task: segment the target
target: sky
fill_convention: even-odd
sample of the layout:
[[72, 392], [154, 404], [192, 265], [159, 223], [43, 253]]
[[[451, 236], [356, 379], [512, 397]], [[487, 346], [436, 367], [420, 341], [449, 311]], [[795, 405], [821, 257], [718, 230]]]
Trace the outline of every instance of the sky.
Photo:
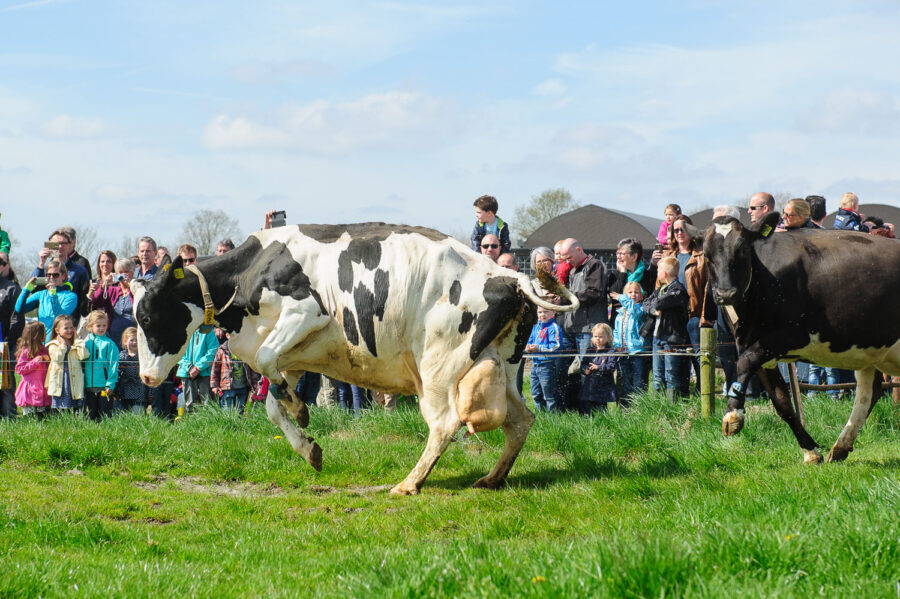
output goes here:
[[677, 202], [688, 212], [723, 203], [742, 203], [753, 191], [826, 196], [833, 211], [842, 192], [855, 190], [862, 202], [900, 205], [900, 3], [850, 1], [516, 2], [308, 2], [0, 0], [0, 225], [25, 247], [36, 247], [57, 226], [93, 227], [104, 240], [147, 234], [174, 244], [185, 220], [198, 209], [222, 209], [237, 219], [244, 234], [260, 228], [266, 209], [285, 209], [288, 222], [329, 223], [380, 221], [430, 226], [452, 234], [466, 234], [474, 223], [472, 202], [483, 193], [497, 197], [504, 220], [545, 189], [565, 187], [576, 201], [661, 217], [666, 203]]

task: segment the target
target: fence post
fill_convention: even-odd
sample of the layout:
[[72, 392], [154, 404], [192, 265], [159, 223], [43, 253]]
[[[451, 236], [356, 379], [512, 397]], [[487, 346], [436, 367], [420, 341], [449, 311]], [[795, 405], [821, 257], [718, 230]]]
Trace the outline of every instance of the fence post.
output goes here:
[[717, 339], [717, 331], [715, 327], [700, 328], [700, 383], [701, 405], [701, 415], [704, 420], [708, 419], [714, 414], [716, 389], [715, 378]]

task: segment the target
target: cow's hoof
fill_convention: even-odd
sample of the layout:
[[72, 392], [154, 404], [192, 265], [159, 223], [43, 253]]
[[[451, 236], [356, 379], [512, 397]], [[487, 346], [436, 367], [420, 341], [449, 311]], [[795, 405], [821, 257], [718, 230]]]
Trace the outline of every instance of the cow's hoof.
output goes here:
[[317, 443], [313, 442], [310, 451], [308, 461], [311, 466], [318, 472], [322, 472], [322, 467], [323, 453], [321, 447]]
[[823, 458], [820, 452], [816, 448], [811, 450], [803, 450], [804, 457], [803, 464], [820, 464], [823, 462]]
[[415, 495], [419, 493], [419, 489], [414, 485], [408, 484], [404, 481], [393, 487], [389, 492], [389, 494], [406, 496], [411, 495]]
[[306, 428], [309, 424], [310, 417], [308, 408], [304, 402], [301, 402], [300, 407], [297, 411], [295, 418], [297, 423], [300, 428]]
[[744, 425], [744, 414], [743, 410], [735, 410], [725, 414], [723, 417], [722, 426], [722, 432], [724, 436], [732, 436], [738, 434], [742, 429]]
[[831, 450], [825, 460], [828, 463], [844, 461], [848, 456], [852, 448], [848, 449], [835, 445]]
[[505, 483], [505, 479], [491, 479], [488, 475], [476, 481], [473, 485], [473, 488], [487, 489], [492, 490], [496, 490], [502, 487]]

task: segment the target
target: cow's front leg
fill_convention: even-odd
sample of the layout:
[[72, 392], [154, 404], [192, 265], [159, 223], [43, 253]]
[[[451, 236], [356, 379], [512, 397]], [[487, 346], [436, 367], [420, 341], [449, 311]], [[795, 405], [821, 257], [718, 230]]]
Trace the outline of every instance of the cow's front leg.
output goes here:
[[474, 487], [479, 488], [496, 489], [502, 486], [508, 474], [523, 446], [535, 419], [534, 415], [528, 410], [518, 393], [513, 379], [512, 385], [507, 391], [507, 416], [502, 426], [505, 434], [505, 442], [501, 456], [496, 465], [488, 475], [475, 482]]
[[278, 367], [278, 359], [297, 345], [308, 336], [324, 328], [331, 320], [330, 315], [321, 313], [318, 303], [312, 297], [299, 301], [284, 299], [288, 304], [283, 307], [274, 327], [257, 350], [255, 360], [259, 372], [277, 385], [283, 382], [284, 378]]
[[271, 422], [280, 428], [296, 453], [300, 454], [317, 472], [322, 470], [322, 451], [319, 445], [311, 438], [304, 435], [297, 427], [280, 400], [270, 393], [266, 400], [267, 415]]
[[744, 423], [744, 408], [746, 388], [751, 377], [759, 370], [760, 366], [771, 358], [758, 344], [754, 344], [741, 352], [737, 362], [737, 371], [736, 380], [728, 391], [726, 408], [722, 423], [722, 431], [725, 436], [735, 435], [742, 430]]
[[290, 373], [282, 372], [283, 380], [277, 385], [276, 390], [277, 396], [286, 410], [297, 422], [300, 428], [306, 428], [309, 423], [309, 411], [304, 401], [297, 395], [296, 390], [300, 376], [295, 373]]
[[417, 494], [421, 485], [450, 443], [453, 436], [462, 425], [453, 403], [448, 401], [446, 390], [429, 390], [426, 386], [425, 391], [420, 398], [420, 410], [429, 428], [429, 434], [424, 452], [413, 469], [404, 480], [390, 490], [391, 494], [408, 495]]
[[862, 370], [856, 370], [857, 385], [855, 399], [849, 420], [844, 427], [837, 440], [826, 458], [827, 462], [843, 461], [853, 449], [854, 442], [870, 411], [870, 405], [873, 401], [873, 390], [875, 371], [872, 367]]
[[811, 464], [817, 464], [822, 462], [822, 456], [817, 449], [818, 445], [805, 428], [791, 400], [791, 393], [778, 368], [772, 369], [760, 369], [758, 374], [763, 385], [770, 396], [774, 407], [779, 416], [788, 424], [795, 436], [804, 455], [804, 463]]

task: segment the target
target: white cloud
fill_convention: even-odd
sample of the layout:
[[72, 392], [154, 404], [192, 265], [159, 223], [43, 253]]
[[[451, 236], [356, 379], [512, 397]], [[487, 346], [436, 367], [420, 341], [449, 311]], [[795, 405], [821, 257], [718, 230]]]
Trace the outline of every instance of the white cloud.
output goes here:
[[57, 115], [43, 125], [40, 130], [46, 137], [58, 139], [86, 139], [102, 137], [109, 133], [109, 127], [102, 119], [94, 117], [74, 117], [66, 115]]
[[251, 84], [265, 84], [307, 77], [320, 77], [329, 75], [333, 73], [334, 67], [324, 62], [309, 60], [292, 60], [290, 61], [257, 61], [240, 64], [229, 69], [229, 74], [235, 81]]
[[0, 12], [10, 12], [44, 7], [63, 3], [69, 0], [35, 0], [33, 1], [11, 5], [7, 7], [0, 8]]
[[542, 82], [533, 88], [532, 93], [539, 96], [558, 96], [563, 94], [567, 91], [567, 87], [560, 78], [552, 78]]
[[325, 155], [343, 154], [366, 148], [410, 148], [433, 144], [438, 139], [451, 136], [458, 132], [459, 126], [454, 105], [450, 102], [419, 93], [394, 91], [380, 94], [371, 94], [349, 102], [335, 102], [320, 100], [304, 105], [287, 105], [269, 114], [258, 116], [240, 116], [220, 114], [212, 118], [204, 130], [204, 142], [209, 148], [218, 150], [241, 149], [299, 151]]
[[873, 135], [894, 135], [900, 124], [900, 109], [894, 97], [888, 93], [848, 88], [831, 91], [825, 97], [821, 98], [812, 106], [797, 115], [796, 122], [799, 129], [804, 132], [853, 133]]

